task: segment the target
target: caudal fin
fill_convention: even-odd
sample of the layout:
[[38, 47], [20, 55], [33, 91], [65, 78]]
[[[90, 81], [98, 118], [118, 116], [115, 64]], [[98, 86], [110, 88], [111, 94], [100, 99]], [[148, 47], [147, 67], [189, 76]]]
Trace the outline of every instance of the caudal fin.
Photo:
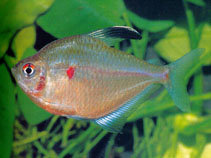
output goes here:
[[170, 69], [169, 82], [165, 85], [176, 106], [183, 111], [186, 112], [190, 111], [190, 103], [188, 93], [187, 93], [185, 77], [191, 69], [195, 65], [199, 62], [200, 59], [199, 59], [204, 50], [199, 48], [194, 50], [193, 50], [174, 62], [169, 65]]

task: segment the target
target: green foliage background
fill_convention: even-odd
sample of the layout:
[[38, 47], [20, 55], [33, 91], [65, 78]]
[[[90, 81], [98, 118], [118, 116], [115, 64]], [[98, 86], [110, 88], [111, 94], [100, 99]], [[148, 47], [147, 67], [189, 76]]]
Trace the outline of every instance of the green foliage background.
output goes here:
[[[177, 109], [165, 90], [157, 96], [141, 105], [139, 109], [128, 119], [128, 122], [133, 125], [132, 129], [123, 130], [123, 132], [129, 132], [133, 143], [132, 151], [130, 151], [130, 157], [135, 158], [139, 157], [148, 158], [171, 158], [175, 157], [208, 158], [211, 154], [211, 114], [210, 106], [204, 106], [204, 101], [211, 100], [211, 92], [204, 92], [204, 74], [201, 67], [207, 66], [210, 69], [211, 59], [211, 15], [210, 11], [211, 5], [210, 1], [196, 0], [186, 0], [180, 1], [184, 10], [183, 19], [165, 19], [165, 16], [158, 19], [151, 20], [140, 16], [127, 8], [123, 0], [100, 0], [98, 1], [88, 0], [4, 0], [0, 2], [0, 73], [1, 71], [0, 84], [0, 158], [17, 157], [70, 157], [89, 157], [92, 150], [106, 137], [105, 150], [101, 157], [115, 157], [115, 155], [122, 156], [128, 151], [123, 145], [119, 145], [117, 140], [122, 134], [110, 134], [101, 128], [83, 121], [79, 121], [53, 116], [35, 105], [18, 87], [11, 75], [10, 68], [20, 60], [37, 52], [34, 47], [36, 40], [36, 25], [37, 25], [56, 38], [61, 38], [73, 35], [87, 33], [99, 29], [111, 26], [120, 25], [132, 26], [142, 30], [143, 39], [139, 41], [130, 41], [130, 45], [125, 52], [132, 53], [139, 58], [145, 58], [147, 48], [153, 48], [159, 56], [169, 62], [174, 61], [193, 49], [198, 48], [206, 48], [205, 53], [198, 63], [190, 72], [193, 76], [193, 93], [189, 96], [192, 103], [192, 113], [183, 113]], [[141, 118], [143, 121], [143, 133], [138, 126]], [[151, 118], [156, 117], [156, 124]], [[116, 44], [116, 48], [121, 48], [119, 44]], [[211, 87], [210, 81], [207, 87]], [[176, 12], [174, 16], [179, 16]]]

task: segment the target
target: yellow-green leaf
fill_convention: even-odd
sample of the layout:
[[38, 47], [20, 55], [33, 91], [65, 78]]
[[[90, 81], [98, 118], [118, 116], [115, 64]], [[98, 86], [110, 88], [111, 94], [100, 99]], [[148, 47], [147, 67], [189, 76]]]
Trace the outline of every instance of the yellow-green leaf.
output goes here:
[[17, 61], [19, 61], [22, 57], [26, 49], [30, 47], [33, 47], [34, 43], [35, 43], [36, 35], [35, 27], [33, 26], [29, 26], [31, 27], [27, 27], [21, 30], [16, 36], [12, 44], [12, 48], [15, 53]]
[[178, 115], [175, 117], [174, 126], [175, 130], [183, 134], [190, 135], [194, 134], [198, 132], [203, 133], [210, 133], [211, 131], [211, 117], [200, 117], [194, 114], [188, 113], [190, 114], [184, 114]]
[[209, 158], [211, 154], [211, 143], [207, 143], [209, 144], [206, 144], [201, 155], [201, 158]]
[[[170, 62], [174, 61], [180, 58], [185, 55], [185, 53], [189, 52], [190, 50], [190, 46], [188, 32], [186, 29], [174, 26], [168, 33], [167, 33], [165, 37], [156, 43], [154, 47], [155, 49], [158, 53], [161, 56], [166, 60]], [[198, 47], [201, 48], [205, 48], [205, 53], [203, 54], [210, 53], [211, 53], [211, 47], [210, 43], [211, 39], [211, 26], [207, 24], [203, 27], [202, 31]], [[210, 64], [211, 62], [211, 58], [208, 58], [205, 64]]]
[[28, 25], [32, 24], [37, 16], [42, 13], [47, 9], [48, 9], [54, 0], [42, 0], [36, 1], [38, 0], [2, 0], [4, 1], [0, 1], [0, 19], [1, 23], [0, 32], [1, 33], [0, 38], [0, 58], [2, 57], [7, 50], [9, 45], [9, 42], [11, 38], [15, 33], [17, 30], [27, 25]]
[[201, 48], [205, 48], [206, 55], [207, 54], [209, 53], [210, 54], [210, 58], [207, 59], [206, 65], [210, 65], [211, 63], [211, 43], [210, 45], [211, 39], [211, 25], [209, 24], [205, 24], [202, 31], [201, 38], [199, 42], [199, 46], [197, 47]]
[[185, 55], [185, 53], [190, 51], [190, 47], [189, 43], [188, 34], [187, 30], [186, 30], [182, 28], [177, 27], [173, 27], [166, 35], [165, 37], [157, 42], [155, 46], [156, 51], [166, 60], [171, 62], [176, 60]]
[[[36, 35], [35, 26], [33, 25], [28, 27], [27, 27], [23, 29], [19, 32], [17, 34], [14, 39], [12, 44], [12, 48], [15, 54], [16, 58], [9, 56], [6, 53], [5, 58], [5, 60], [10, 68], [14, 66], [16, 64], [22, 59], [27, 56], [28, 53], [25, 53], [28, 48], [32, 48], [34, 45], [36, 39]], [[31, 52], [30, 55], [33, 55]], [[34, 53], [35, 55], [35, 52]]]

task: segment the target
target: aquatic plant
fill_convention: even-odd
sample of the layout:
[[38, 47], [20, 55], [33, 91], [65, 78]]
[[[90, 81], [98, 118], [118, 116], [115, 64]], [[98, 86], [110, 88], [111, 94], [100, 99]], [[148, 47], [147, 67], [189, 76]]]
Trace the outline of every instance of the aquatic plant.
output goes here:
[[[158, 158], [181, 157], [185, 155], [204, 158], [209, 157], [211, 149], [211, 126], [210, 107], [211, 101], [210, 82], [204, 82], [206, 77], [210, 75], [211, 51], [211, 47], [209, 43], [211, 41], [210, 8], [211, 4], [209, 1], [197, 0], [189, 0], [165, 2], [159, 2], [152, 1], [144, 2], [149, 6], [144, 6], [143, 2], [115, 0], [91, 1], [93, 0], [42, 0], [38, 1], [32, 0], [26, 0], [20, 1], [16, 0], [8, 1], [0, 1], [0, 19], [1, 23], [0, 30], [0, 70], [1, 74], [0, 83], [0, 152], [2, 158], [13, 157], [78, 157], [120, 157], [127, 154], [132, 158], [141, 157]], [[87, 122], [73, 120], [51, 115], [35, 105], [29, 99], [16, 85], [10, 73], [10, 68], [20, 60], [35, 53], [39, 49], [52, 40], [72, 35], [85, 33], [114, 25], [122, 25], [133, 26], [142, 31], [143, 40], [137, 41], [128, 41], [115, 45], [119, 49], [123, 49], [139, 58], [145, 58], [152, 48], [163, 59], [168, 62], [172, 62], [179, 58], [191, 50], [197, 48], [206, 48], [204, 55], [186, 77], [187, 82], [192, 78], [188, 88], [192, 90], [190, 97], [192, 105], [191, 113], [184, 113], [177, 109], [165, 90], [162, 91], [151, 99], [144, 103], [140, 107], [128, 120], [127, 124], [121, 133], [117, 134], [109, 133], [94, 125]], [[150, 12], [149, 8], [155, 9], [160, 6], [160, 15], [150, 15], [155, 20], [150, 20], [139, 12]], [[175, 5], [171, 12], [165, 7], [171, 7]], [[168, 11], [169, 15], [163, 14], [161, 10]], [[134, 8], [136, 4], [141, 11]], [[149, 4], [153, 2], [156, 4]]]

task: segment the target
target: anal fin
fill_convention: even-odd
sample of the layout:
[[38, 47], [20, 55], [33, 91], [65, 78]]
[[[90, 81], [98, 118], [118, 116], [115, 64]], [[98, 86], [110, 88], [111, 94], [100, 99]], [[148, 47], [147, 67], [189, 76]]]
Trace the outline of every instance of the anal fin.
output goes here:
[[133, 98], [116, 110], [109, 114], [100, 118], [92, 120], [103, 128], [111, 132], [112, 132], [116, 133], [121, 131], [122, 128], [126, 122], [127, 118], [139, 107], [141, 103], [145, 102], [149, 97], [151, 95], [161, 86], [158, 84], [153, 84], [149, 86], [143, 91]]

